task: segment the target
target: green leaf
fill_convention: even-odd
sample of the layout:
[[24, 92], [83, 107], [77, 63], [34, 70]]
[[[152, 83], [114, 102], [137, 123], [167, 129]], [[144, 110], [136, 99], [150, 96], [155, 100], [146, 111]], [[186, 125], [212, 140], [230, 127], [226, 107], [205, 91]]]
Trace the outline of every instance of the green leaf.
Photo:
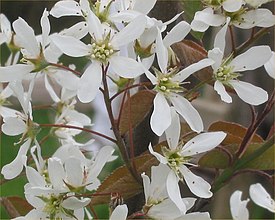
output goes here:
[[[271, 147], [262, 154], [255, 159], [250, 162], [243, 167], [244, 168], [248, 169], [267, 170], [274, 170], [275, 168], [274, 158], [275, 152], [275, 145], [274, 143]], [[245, 157], [250, 155], [257, 150], [263, 145], [259, 143], [253, 143], [255, 144], [250, 144], [246, 152], [243, 157]]]
[[213, 168], [224, 169], [228, 167], [231, 159], [229, 155], [226, 153], [220, 148], [215, 148], [217, 149], [212, 150], [204, 155], [199, 159], [198, 163], [200, 167]]
[[[119, 126], [119, 129], [122, 135], [126, 133], [129, 129], [129, 123], [131, 123], [131, 127], [133, 128], [135, 127], [144, 119], [151, 109], [153, 105], [153, 100], [155, 96], [156, 95], [151, 92], [146, 90], [142, 90], [130, 97], [125, 103], [123, 107], [121, 118]], [[131, 122], [130, 120], [131, 117]]]
[[[192, 21], [196, 12], [202, 10], [203, 8], [202, 1], [200, 0], [183, 0], [181, 1], [184, 13], [183, 15], [185, 20], [189, 23]], [[203, 38], [204, 34], [204, 32], [199, 32], [191, 31], [190, 33], [197, 39], [199, 40]]]
[[[93, 205], [110, 203], [110, 193], [118, 193], [122, 196], [124, 200], [126, 200], [142, 192], [144, 187], [139, 183], [136, 180], [131, 174], [125, 165], [118, 168], [103, 181], [96, 192], [97, 196], [93, 197], [91, 203]], [[159, 163], [156, 158], [149, 154], [146, 154], [139, 156], [134, 159], [135, 165], [138, 173], [140, 176], [142, 172], [150, 173], [151, 166], [156, 165]]]
[[[208, 131], [223, 131], [228, 134], [222, 143], [221, 142], [222, 148], [216, 148], [203, 155], [199, 160], [198, 164], [203, 167], [223, 169], [227, 168], [230, 164], [230, 160], [238, 149], [238, 148], [242, 141], [248, 129], [239, 124], [231, 122], [219, 121], [210, 125]], [[274, 169], [274, 145], [257, 158], [245, 166], [245, 168], [253, 169], [266, 170], [270, 170]], [[261, 147], [264, 141], [259, 135], [255, 134], [253, 135], [250, 145], [247, 148], [245, 154], [242, 156], [245, 157], [250, 155]]]

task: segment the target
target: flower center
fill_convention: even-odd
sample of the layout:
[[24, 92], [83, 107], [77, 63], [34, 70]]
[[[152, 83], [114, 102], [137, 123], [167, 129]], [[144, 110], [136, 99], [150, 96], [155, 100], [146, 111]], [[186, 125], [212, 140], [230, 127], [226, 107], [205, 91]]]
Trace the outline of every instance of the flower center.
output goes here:
[[227, 83], [230, 80], [236, 79], [239, 75], [238, 73], [233, 72], [233, 67], [231, 66], [225, 65], [221, 65], [223, 66], [220, 66], [214, 74], [214, 78], [219, 81], [223, 83]]
[[49, 214], [51, 219], [55, 219], [56, 214], [58, 214], [62, 209], [61, 204], [63, 200], [63, 197], [59, 195], [59, 196], [54, 195], [50, 195], [50, 197], [42, 196], [40, 196], [38, 197], [46, 203], [43, 210], [45, 213]]
[[239, 25], [244, 22], [245, 22], [243, 16], [243, 15], [247, 13], [248, 9], [248, 8], [241, 7], [238, 11], [233, 12], [229, 12], [225, 11], [225, 14], [226, 16], [231, 18], [231, 22], [234, 23], [238, 23]]
[[106, 63], [108, 60], [115, 52], [112, 46], [109, 42], [105, 42], [106, 41], [102, 42], [98, 42], [100, 43], [94, 42], [92, 45], [91, 58], [100, 61], [102, 63]]
[[192, 157], [185, 157], [181, 154], [179, 149], [174, 150], [170, 150], [165, 147], [162, 147], [162, 152], [163, 154], [166, 158], [168, 162], [168, 166], [176, 173], [180, 176], [180, 174], [179, 170], [180, 166], [188, 162], [191, 158]]
[[176, 68], [172, 68], [171, 71], [166, 74], [162, 73], [156, 69], [153, 70], [157, 73], [156, 74], [158, 79], [158, 82], [155, 88], [158, 92], [167, 93], [173, 92], [177, 93], [179, 92], [183, 92], [183, 88], [180, 86], [180, 82], [176, 81], [173, 80], [173, 76], [176, 74], [177, 70]]

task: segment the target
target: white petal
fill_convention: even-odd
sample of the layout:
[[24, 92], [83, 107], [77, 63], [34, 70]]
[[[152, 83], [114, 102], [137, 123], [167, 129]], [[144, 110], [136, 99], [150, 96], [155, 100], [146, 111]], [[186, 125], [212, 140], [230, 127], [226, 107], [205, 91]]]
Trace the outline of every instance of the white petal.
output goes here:
[[208, 212], [191, 212], [193, 213], [188, 213], [185, 215], [181, 217], [176, 219], [177, 220], [211, 220], [210, 216]]
[[81, 124], [84, 125], [90, 125], [91, 123], [91, 119], [86, 115], [82, 113], [75, 111], [77, 110], [68, 109], [67, 114], [67, 115], [72, 121], [76, 121]]
[[78, 85], [79, 77], [78, 77], [72, 73], [67, 71], [59, 70], [58, 71], [54, 73], [52, 77], [63, 87], [66, 89], [71, 90], [77, 90]]
[[77, 92], [77, 95], [79, 99], [82, 103], [87, 103], [93, 101], [96, 96], [99, 90], [100, 85], [101, 87], [102, 78], [101, 67], [99, 63], [97, 62], [92, 62], [88, 68], [85, 71], [81, 77], [79, 81], [79, 88]]
[[224, 85], [219, 81], [217, 81], [219, 80], [215, 81], [214, 86], [214, 90], [220, 95], [221, 99], [222, 100], [227, 103], [231, 103], [232, 102], [232, 98], [231, 97], [227, 92], [225, 89]]
[[88, 31], [88, 27], [87, 22], [83, 21], [81, 22], [79, 22], [69, 28], [64, 30], [59, 33], [62, 35], [71, 36], [77, 39], [81, 39], [85, 36], [87, 35]]
[[69, 157], [65, 162], [66, 179], [65, 181], [69, 184], [76, 187], [81, 186], [84, 178], [84, 173], [83, 169], [81, 165], [81, 161], [78, 159], [74, 157]]
[[56, 94], [53, 88], [49, 82], [47, 74], [45, 74], [45, 80], [44, 78], [45, 83], [45, 87], [53, 101], [57, 103], [61, 100], [60, 99]]
[[144, 70], [146, 77], [150, 80], [153, 85], [157, 84], [157, 78], [149, 71], [145, 68], [144, 69]]
[[12, 179], [18, 176], [22, 171], [25, 164], [27, 160], [27, 156], [26, 155], [31, 143], [31, 139], [28, 139], [20, 148], [16, 157], [11, 163], [7, 164], [2, 168], [1, 173], [4, 177], [6, 179]]
[[203, 123], [201, 118], [199, 114], [196, 109], [192, 106], [190, 102], [183, 97], [177, 94], [173, 94], [170, 98], [173, 105], [177, 111], [184, 119], [187, 122], [191, 129], [197, 132], [201, 132], [203, 129]]
[[119, 47], [127, 44], [134, 41], [135, 40], [140, 37], [140, 36], [144, 31], [146, 24], [146, 19], [144, 15], [141, 15], [136, 18], [129, 24], [119, 32], [115, 35], [111, 41], [111, 45], [112, 44], [117, 47]]
[[15, 65], [4, 67], [0, 67], [0, 82], [9, 82], [17, 80], [19, 81], [23, 79], [25, 75], [31, 72], [34, 68], [35, 67], [31, 65], [19, 64], [15, 64]]
[[148, 176], [146, 175], [144, 174], [146, 173], [142, 173], [141, 175], [143, 182], [144, 193], [145, 197], [145, 201], [147, 201], [150, 195], [149, 192], [150, 194], [150, 180]]
[[78, 199], [75, 197], [70, 197], [66, 199], [62, 202], [61, 206], [65, 208], [65, 209], [76, 210], [82, 208], [83, 208], [89, 204], [91, 200], [91, 199], [88, 198]]
[[122, 77], [127, 78], [135, 78], [139, 76], [143, 73], [144, 73], [144, 69], [142, 66], [142, 64], [133, 59], [127, 57], [119, 56], [112, 56], [109, 60], [111, 69], [117, 74]]
[[81, 16], [81, 10], [79, 4], [75, 1], [61, 0], [63, 1], [58, 1], [51, 10], [50, 13], [53, 16], [57, 18], [64, 16]]
[[210, 132], [206, 133], [203, 133], [196, 136], [190, 140], [183, 146], [182, 151], [183, 156], [190, 156], [194, 155], [211, 150], [212, 149], [219, 145], [224, 139], [226, 137], [226, 133], [222, 132]]
[[191, 29], [190, 25], [186, 22], [184, 21], [182, 21], [175, 26], [173, 28], [165, 37], [163, 40], [164, 45], [167, 47], [168, 47], [175, 43], [180, 41], [185, 38], [185, 36], [189, 33]]
[[249, 203], [249, 199], [242, 201], [241, 200], [242, 192], [238, 190], [231, 195], [230, 200], [230, 206], [231, 214], [234, 220], [248, 220], [249, 218], [249, 213], [247, 207], [246, 208], [248, 201]]
[[154, 109], [150, 120], [151, 128], [156, 135], [161, 136], [166, 129], [170, 126], [171, 122], [171, 118], [170, 107], [166, 99], [162, 94], [158, 93], [154, 99]]
[[69, 56], [75, 57], [79, 57], [86, 56], [89, 54], [90, 50], [89, 46], [85, 44], [79, 40], [71, 36], [63, 36], [56, 34], [51, 36], [51, 39], [56, 46], [65, 54]]
[[[151, 207], [146, 215], [147, 216], [153, 219], [164, 220], [173, 220], [182, 215], [179, 209], [171, 199], [166, 199]], [[168, 210], [170, 211], [167, 211]]]
[[1, 34], [4, 40], [0, 40], [0, 45], [5, 42], [10, 43], [11, 37], [12, 35], [11, 24], [7, 17], [3, 14], [0, 14], [0, 29], [2, 33]]
[[223, 55], [224, 53], [224, 51], [226, 43], [226, 35], [228, 27], [230, 20], [229, 16], [226, 21], [226, 23], [223, 27], [217, 34], [214, 41], [214, 48], [219, 48]]
[[238, 11], [241, 7], [243, 3], [243, 0], [227, 0], [222, 3], [224, 10], [228, 11], [229, 12], [234, 12]]
[[[166, 183], [167, 177], [171, 170], [168, 166], [168, 165], [161, 163], [160, 162], [158, 166], [152, 166], [151, 169], [151, 181], [149, 197], [150, 197], [157, 200], [165, 198], [168, 196], [166, 188]], [[158, 175], [161, 173], [163, 175]], [[165, 160], [167, 161], [166, 158]]]
[[161, 35], [161, 33], [158, 29], [158, 34], [156, 40], [156, 52], [157, 56], [158, 64], [162, 73], [165, 73], [167, 68], [168, 62], [168, 51], [166, 47], [164, 46], [163, 41]]
[[55, 157], [56, 158], [49, 158], [48, 161], [48, 170], [49, 178], [51, 182], [52, 186], [53, 184], [54, 189], [60, 189], [62, 188], [64, 184], [63, 180], [65, 180], [65, 172], [63, 166], [63, 165], [60, 159]]
[[252, 105], [259, 105], [267, 101], [268, 99], [268, 94], [266, 91], [259, 87], [253, 85], [249, 83], [235, 80], [232, 80], [228, 82], [232, 85], [234, 89], [240, 98], [245, 102]]
[[171, 170], [169, 174], [168, 175], [166, 183], [167, 185], [167, 190], [169, 197], [174, 203], [178, 208], [182, 214], [185, 214], [186, 210], [186, 207], [183, 201], [182, 200], [180, 191], [178, 183], [179, 181], [178, 177], [175, 175], [174, 171]]
[[135, 1], [135, 4], [133, 9], [144, 14], [148, 14], [154, 6], [156, 4], [157, 0], [147, 0], [145, 1]]
[[198, 61], [200, 62], [194, 63], [192, 64], [187, 67], [176, 74], [174, 78], [173, 76], [173, 80], [177, 80], [177, 81], [181, 82], [187, 78], [192, 74], [204, 68], [213, 64], [215, 62], [211, 59], [206, 59], [208, 58]]
[[0, 108], [0, 114], [4, 119], [5, 122], [5, 118], [11, 117], [15, 117], [19, 114], [21, 113], [16, 110], [12, 109], [2, 106]]
[[202, 178], [201, 177], [194, 174], [185, 166], [184, 165], [179, 168], [185, 180], [185, 181], [189, 188], [192, 193], [201, 198], [209, 198], [213, 195], [211, 191], [210, 192], [211, 186], [211, 185]]
[[39, 56], [40, 52], [40, 48], [36, 39], [33, 29], [29, 26], [25, 20], [19, 17], [16, 21], [13, 22], [13, 27], [21, 47], [22, 47], [28, 51], [32, 57], [32, 58], [36, 58]]
[[109, 160], [111, 157], [114, 151], [114, 148], [110, 146], [103, 146], [105, 147], [101, 148], [99, 152], [96, 156], [96, 158], [92, 166], [89, 174], [93, 176], [93, 177], [97, 177], [98, 176], [105, 165]]
[[29, 182], [32, 186], [44, 186], [46, 185], [46, 181], [45, 181], [43, 176], [41, 176], [39, 172], [37, 172], [34, 168], [30, 167], [27, 166], [26, 169], [26, 175]]
[[257, 183], [250, 186], [249, 191], [250, 196], [253, 201], [253, 202], [262, 207], [267, 209], [272, 212], [275, 213], [275, 202], [268, 193], [263, 187], [261, 184]]
[[27, 131], [27, 126], [24, 121], [18, 118], [6, 118], [4, 124], [2, 126], [2, 131], [7, 135], [13, 136], [21, 134]]
[[265, 69], [269, 75], [271, 77], [275, 79], [275, 52], [272, 52], [272, 56], [268, 62], [264, 64]]
[[150, 153], [158, 159], [160, 163], [165, 164], [169, 163], [168, 162], [166, 158], [160, 154], [154, 151], [152, 147], [151, 143], [150, 143], [148, 148]]
[[[272, 51], [271, 51], [269, 46], [256, 46], [252, 47], [248, 50], [242, 54], [234, 58], [230, 64], [230, 65], [234, 67], [233, 71], [240, 71], [253, 70], [263, 65], [267, 62], [268, 62], [272, 55]], [[260, 54], [261, 56], [258, 55]]]
[[128, 209], [126, 204], [122, 205], [119, 205], [115, 208], [110, 217], [109, 220], [125, 220], [127, 219]]
[[209, 27], [209, 25], [201, 21], [197, 20], [193, 20], [191, 23], [191, 27], [193, 31], [201, 32], [205, 32]]
[[200, 11], [196, 12], [193, 20], [191, 24], [191, 26], [193, 30], [203, 32], [207, 30], [209, 26], [216, 26], [214, 27], [221, 26], [224, 22], [225, 24], [225, 17], [216, 13], [215, 15], [212, 8], [207, 8], [202, 11]]
[[179, 116], [174, 109], [175, 108], [171, 108], [171, 117], [172, 119], [171, 124], [165, 131], [167, 141], [170, 148], [171, 149], [175, 149], [178, 145], [180, 134], [180, 121]]
[[212, 65], [213, 70], [215, 71], [221, 66], [223, 58], [223, 53], [219, 48], [215, 48], [213, 49], [208, 51], [208, 57], [213, 60], [215, 61]]
[[43, 49], [45, 48], [47, 44], [49, 39], [47, 38], [49, 38], [50, 30], [50, 25], [48, 17], [49, 16], [49, 12], [45, 9], [41, 18], [40, 22], [42, 29], [42, 45]]
[[99, 19], [93, 12], [89, 12], [88, 14], [88, 18], [87, 20], [89, 32], [92, 37], [97, 41], [99, 41], [103, 39], [103, 27]]

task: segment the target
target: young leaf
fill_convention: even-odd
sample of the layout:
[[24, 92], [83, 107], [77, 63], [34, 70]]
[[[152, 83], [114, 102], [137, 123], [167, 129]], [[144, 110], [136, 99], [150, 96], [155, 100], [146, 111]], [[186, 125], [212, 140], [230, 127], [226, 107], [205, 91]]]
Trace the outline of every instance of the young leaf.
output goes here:
[[[97, 196], [93, 197], [91, 202], [93, 205], [109, 203], [110, 199], [110, 193], [118, 193], [122, 196], [124, 200], [126, 200], [138, 194], [143, 191], [143, 186], [138, 183], [131, 174], [125, 165], [118, 168], [103, 181], [96, 192]], [[152, 165], [158, 165], [158, 161], [152, 155], [148, 154], [143, 155], [139, 156], [134, 159], [137, 170], [139, 175], [144, 172], [149, 173]], [[102, 196], [99, 194], [103, 194]]]
[[[133, 128], [141, 122], [149, 112], [153, 104], [153, 100], [155, 96], [156, 95], [146, 90], [142, 90], [130, 97], [125, 103], [123, 107], [122, 114], [119, 126], [119, 129], [122, 135], [126, 133], [128, 131], [129, 127], [129, 122], [131, 122], [131, 125]], [[131, 121], [128, 120], [130, 120], [131, 117]]]

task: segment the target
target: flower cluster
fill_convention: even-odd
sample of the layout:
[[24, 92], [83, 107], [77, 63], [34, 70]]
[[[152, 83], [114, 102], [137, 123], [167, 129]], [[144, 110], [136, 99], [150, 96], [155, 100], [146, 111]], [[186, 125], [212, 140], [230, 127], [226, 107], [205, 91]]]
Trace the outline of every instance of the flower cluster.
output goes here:
[[[159, 165], [151, 167], [151, 176], [141, 172], [137, 175], [143, 183], [145, 201], [139, 215], [153, 219], [210, 219], [209, 212], [190, 211], [198, 198], [182, 197], [181, 186], [185, 184], [196, 197], [210, 199], [213, 194], [210, 183], [191, 169], [198, 166], [196, 159], [205, 153], [219, 146], [228, 135], [222, 131], [205, 132], [202, 117], [193, 105], [185, 84], [189, 83], [188, 78], [199, 71], [204, 73], [205, 68], [211, 69], [211, 77], [206, 83], [213, 84], [214, 89], [225, 103], [232, 103], [230, 93], [234, 90], [241, 100], [251, 105], [259, 105], [268, 101], [268, 94], [264, 89], [240, 80], [241, 72], [253, 70], [263, 66], [270, 77], [275, 78], [275, 53], [266, 45], [251, 47], [242, 53], [234, 48], [231, 53], [225, 53], [227, 30], [234, 27], [245, 29], [257, 27], [270, 27], [275, 25], [275, 16], [267, 8], [259, 8], [269, 1], [235, 0], [202, 0], [205, 9], [195, 12], [193, 22], [180, 21], [167, 32], [169, 26], [181, 17], [181, 12], [166, 22], [150, 17], [149, 13], [155, 6], [157, 0], [98, 0], [94, 3], [88, 0], [60, 0], [49, 11], [45, 9], [40, 20], [42, 34], [38, 35], [21, 16], [11, 24], [3, 13], [0, 18], [0, 45], [5, 44], [10, 51], [10, 55], [0, 68], [0, 114], [3, 119], [2, 130], [4, 134], [11, 136], [21, 136], [17, 144], [19, 148], [16, 158], [1, 169], [1, 173], [7, 181], [25, 173], [28, 181], [24, 188], [26, 201], [34, 207], [26, 216], [16, 219], [92, 219], [92, 215], [88, 207], [92, 200], [92, 196], [101, 184], [99, 176], [106, 163], [116, 159], [114, 146], [101, 146], [99, 150], [91, 155], [86, 153], [95, 140], [91, 138], [86, 142], [80, 141], [76, 138], [83, 130], [92, 133], [116, 144], [128, 168], [133, 172], [131, 153], [126, 144], [126, 135], [121, 133], [120, 126], [121, 113], [117, 118], [114, 114], [113, 99], [124, 93], [121, 108], [122, 110], [126, 96], [131, 96], [129, 90], [136, 87], [144, 87], [153, 94], [153, 108], [150, 117], [150, 128], [156, 136], [166, 138], [167, 143], [162, 143], [160, 149], [149, 144], [147, 155], [151, 154]], [[192, 63], [180, 65], [176, 54], [171, 45], [182, 41], [192, 31], [205, 32], [211, 26], [219, 27], [213, 45], [204, 58]], [[92, 103], [102, 92], [114, 135], [110, 137], [90, 129], [93, 125], [92, 118], [76, 109], [76, 103]], [[49, 107], [54, 110], [53, 124], [42, 124], [34, 117], [32, 96], [35, 87], [41, 79], [52, 101]], [[250, 196], [255, 203], [274, 212], [274, 202], [259, 185], [251, 185]], [[230, 198], [233, 219], [248, 219], [248, 212], [245, 207], [248, 200], [239, 202], [241, 193], [237, 192]], [[51, 33], [50, 15], [56, 18], [67, 16], [77, 16], [79, 22], [57, 33]], [[52, 156], [44, 160], [42, 144], [50, 135], [58, 140], [59, 147]], [[122, 201], [111, 208], [110, 219], [127, 219], [128, 209]], [[64, 65], [61, 61], [63, 55], [74, 58], [79, 57], [87, 59], [86, 68], [79, 71], [74, 64]], [[10, 107], [9, 97], [18, 99], [22, 112]], [[189, 126], [191, 136], [183, 136], [180, 129], [184, 121]], [[48, 136], [43, 139], [39, 137], [40, 131], [51, 126]], [[115, 88], [115, 95], [111, 96], [111, 83]], [[257, 191], [262, 191], [266, 198], [261, 199]], [[129, 129], [130, 143], [133, 139], [132, 129]], [[146, 83], [138, 82], [142, 76], [147, 79]]]

